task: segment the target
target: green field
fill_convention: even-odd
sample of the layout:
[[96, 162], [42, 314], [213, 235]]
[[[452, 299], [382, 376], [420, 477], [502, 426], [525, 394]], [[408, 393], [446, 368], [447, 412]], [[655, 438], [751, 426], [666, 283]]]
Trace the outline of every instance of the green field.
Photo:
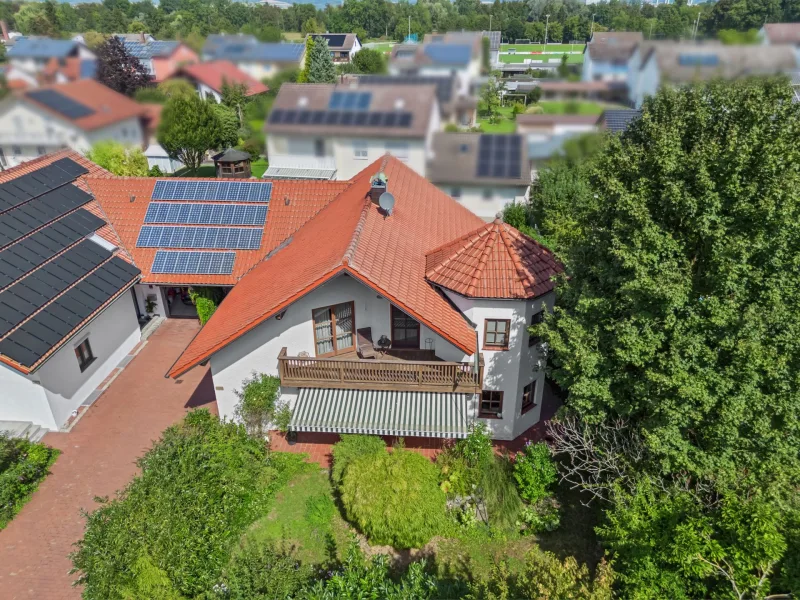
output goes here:
[[392, 48], [395, 44], [392, 42], [383, 42], [381, 43], [370, 44], [368, 47], [379, 52], [386, 54], [390, 53]]
[[[528, 59], [537, 60], [549, 63], [556, 62], [556, 63], [560, 62], [563, 55], [563, 53], [552, 53], [548, 52], [547, 54], [500, 54], [500, 62], [507, 63], [523, 63]], [[583, 64], [583, 55], [567, 54], [568, 58], [568, 64]]]
[[[500, 52], [507, 52], [510, 48], [514, 48], [518, 52], [543, 52], [545, 49], [545, 45], [541, 44], [501, 44]], [[577, 51], [583, 52], [585, 44], [567, 44], [547, 43], [546, 50], [555, 52], [558, 51], [562, 52]]]

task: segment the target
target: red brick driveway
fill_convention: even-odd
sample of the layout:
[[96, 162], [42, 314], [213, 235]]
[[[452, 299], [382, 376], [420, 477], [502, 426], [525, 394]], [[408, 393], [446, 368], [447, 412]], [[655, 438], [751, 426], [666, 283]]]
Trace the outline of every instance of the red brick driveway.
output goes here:
[[69, 433], [48, 433], [42, 441], [63, 451], [51, 472], [31, 500], [0, 535], [0, 597], [6, 600], [30, 599], [56, 600], [80, 598], [80, 591], [70, 585], [76, 576], [67, 574], [71, 567], [68, 555], [82, 535], [84, 526], [79, 510], [95, 508], [93, 497], [111, 495], [126, 484], [137, 471], [134, 461], [146, 451], [166, 427], [179, 420], [189, 408], [204, 406], [216, 412], [213, 384], [207, 367], [193, 369], [178, 382], [164, 378], [164, 374], [200, 328], [195, 320], [167, 320], [150, 338], [141, 351], [126, 367]]

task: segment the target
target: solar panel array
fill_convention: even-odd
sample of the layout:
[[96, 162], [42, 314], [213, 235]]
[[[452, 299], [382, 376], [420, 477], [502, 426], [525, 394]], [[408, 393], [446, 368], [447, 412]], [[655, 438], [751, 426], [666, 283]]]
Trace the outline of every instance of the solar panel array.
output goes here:
[[28, 97], [70, 119], [77, 119], [89, 116], [95, 113], [94, 109], [78, 102], [55, 90], [47, 89], [35, 90], [27, 93]]
[[345, 44], [346, 34], [320, 34], [314, 36], [315, 40], [318, 39], [325, 39], [327, 42], [329, 47], [338, 48], [342, 47]]
[[193, 181], [157, 180], [152, 195], [152, 200], [206, 200], [240, 202], [269, 202], [272, 189], [272, 183], [246, 182], [229, 182], [213, 181], [207, 182]]
[[275, 109], [270, 112], [269, 124], [286, 124], [355, 127], [410, 128], [413, 121], [413, 114], [409, 112], [375, 112], [353, 111], [298, 110], [292, 109]]
[[367, 110], [371, 102], [372, 94], [368, 92], [335, 91], [331, 95], [328, 108], [331, 110]]
[[174, 41], [165, 41], [160, 41], [143, 42], [135, 41], [125, 41], [124, 44], [126, 50], [133, 56], [139, 59], [150, 59], [154, 57], [160, 57], [169, 56], [178, 46], [180, 42]]
[[432, 44], [425, 44], [424, 49], [425, 55], [435, 63], [453, 65], [465, 65], [470, 62], [472, 55], [472, 47], [467, 44], [434, 43]]
[[232, 274], [235, 252], [211, 252], [158, 250], [156, 254], [151, 272], [159, 274]]
[[374, 85], [436, 85], [437, 91], [437, 98], [440, 104], [448, 104], [452, 99], [453, 92], [455, 85], [455, 76], [431, 76], [409, 75], [358, 75], [359, 81], [365, 84]]
[[479, 139], [476, 177], [499, 178], [521, 178], [522, 138], [518, 135], [502, 135], [482, 134]]
[[268, 205], [245, 205], [200, 203], [150, 202], [144, 219], [145, 223], [195, 224], [202, 225], [265, 225]]
[[701, 67], [702, 66], [711, 67], [719, 65], [719, 56], [715, 54], [679, 54], [679, 65], [682, 66]]
[[88, 172], [86, 168], [71, 160], [65, 158], [57, 161], [36, 171], [24, 175], [0, 185], [0, 212], [5, 211], [73, 181], [79, 176]]
[[263, 230], [259, 228], [207, 227], [145, 226], [141, 228], [137, 243], [137, 247], [166, 248], [238, 249], [256, 249], [260, 247]]

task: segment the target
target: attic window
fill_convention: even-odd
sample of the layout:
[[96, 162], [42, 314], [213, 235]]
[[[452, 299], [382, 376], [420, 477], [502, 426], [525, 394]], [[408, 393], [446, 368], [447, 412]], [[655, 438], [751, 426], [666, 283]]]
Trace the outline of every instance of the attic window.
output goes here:
[[405, 104], [405, 100], [401, 98], [397, 98], [394, 103], [394, 107], [396, 110], [400, 110], [404, 108]]
[[462, 153], [467, 153], [469, 150], [469, 145], [467, 144], [461, 144], [459, 148], [459, 151]]
[[309, 101], [308, 97], [302, 96], [298, 98], [298, 106], [301, 107], [305, 107], [308, 105]]

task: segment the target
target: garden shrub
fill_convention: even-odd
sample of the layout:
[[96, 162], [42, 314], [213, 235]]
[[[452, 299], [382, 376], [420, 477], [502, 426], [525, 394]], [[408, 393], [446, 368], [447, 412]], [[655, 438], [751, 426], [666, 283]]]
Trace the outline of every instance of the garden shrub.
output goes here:
[[41, 443], [35, 443], [25, 439], [13, 439], [7, 436], [4, 432], [0, 432], [0, 531], [4, 528], [30, 498], [40, 483], [49, 473], [49, 467], [54, 463], [60, 452]]
[[512, 477], [512, 467], [508, 457], [494, 456], [492, 460], [482, 468], [480, 481], [476, 495], [481, 499], [486, 511], [486, 519], [491, 526], [501, 529], [508, 529], [515, 528], [523, 506], [518, 492]]
[[387, 544], [399, 548], [421, 547], [440, 530], [444, 523], [446, 498], [438, 484], [438, 473], [436, 467], [426, 458], [416, 453], [401, 449], [395, 449], [390, 453], [386, 451], [356, 458], [346, 467], [340, 488], [341, 498], [347, 518], [353, 523], [375, 544]]
[[341, 440], [332, 447], [333, 464], [331, 472], [331, 478], [334, 485], [338, 487], [341, 483], [346, 467], [356, 459], [365, 456], [379, 454], [386, 451], [386, 445], [383, 439], [377, 436], [350, 434], [341, 435]]
[[212, 589], [229, 561], [230, 550], [245, 528], [264, 510], [269, 499], [303, 464], [301, 456], [269, 453], [262, 441], [249, 437], [241, 425], [220, 421], [204, 409], [188, 413], [183, 422], [165, 430], [161, 438], [137, 463], [142, 471], [112, 500], [105, 499], [102, 506], [88, 515], [85, 534], [72, 558], [87, 600], [109, 600], [148, 596], [139, 593], [155, 583], [163, 593], [154, 597], [167, 597], [173, 593], [193, 597]]
[[457, 496], [467, 496], [473, 494], [480, 483], [485, 469], [491, 462], [493, 454], [492, 442], [486, 424], [479, 422], [472, 425], [468, 436], [447, 448], [437, 455], [436, 463], [440, 470], [441, 482], [441, 488], [447, 494]]
[[229, 600], [269, 600], [298, 597], [302, 589], [311, 581], [312, 573], [311, 567], [301, 564], [289, 554], [276, 548], [269, 544], [260, 544], [250, 543], [234, 556], [223, 574], [222, 582], [213, 587], [211, 597], [217, 597]]
[[556, 499], [551, 497], [547, 497], [539, 500], [536, 504], [524, 506], [521, 511], [520, 519], [525, 525], [525, 529], [524, 533], [541, 533], [553, 531], [559, 527], [560, 523], [560, 506]]
[[223, 296], [221, 288], [210, 286], [195, 286], [190, 288], [189, 295], [197, 310], [198, 319], [203, 326], [211, 317], [222, 300]]
[[529, 441], [525, 446], [523, 453], [517, 454], [514, 464], [514, 477], [516, 481], [520, 496], [526, 501], [533, 504], [550, 494], [549, 487], [557, 481], [558, 473], [552, 459], [549, 447], [544, 443], [531, 444]]
[[243, 381], [242, 390], [233, 390], [239, 399], [234, 411], [235, 417], [244, 424], [248, 434], [258, 438], [263, 438], [266, 434], [275, 417], [276, 410], [282, 410], [282, 406], [279, 401], [280, 381], [278, 377], [254, 373], [251, 377]]

